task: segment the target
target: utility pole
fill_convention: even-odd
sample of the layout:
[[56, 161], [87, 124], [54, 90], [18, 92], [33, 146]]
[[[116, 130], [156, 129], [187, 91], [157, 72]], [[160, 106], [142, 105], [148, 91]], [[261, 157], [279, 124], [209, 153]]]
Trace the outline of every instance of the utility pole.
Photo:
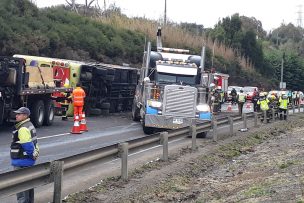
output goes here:
[[168, 24], [167, 23], [167, 0], [165, 0], [165, 4], [164, 15], [164, 25]]
[[281, 78], [280, 85], [280, 89], [286, 88], [286, 84], [284, 88], [283, 79], [283, 72], [284, 64], [285, 52], [283, 52], [282, 60], [281, 65]]
[[214, 58], [215, 50], [216, 38], [213, 43], [212, 52], [212, 64], [211, 66], [213, 69], [214, 65]]

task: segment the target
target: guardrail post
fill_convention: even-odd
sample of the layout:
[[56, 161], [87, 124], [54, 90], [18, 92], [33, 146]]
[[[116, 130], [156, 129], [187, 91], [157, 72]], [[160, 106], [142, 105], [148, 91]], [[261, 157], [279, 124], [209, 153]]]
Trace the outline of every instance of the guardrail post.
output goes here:
[[254, 112], [254, 127], [257, 127], [258, 125], [258, 112]]
[[247, 114], [245, 113], [243, 113], [243, 125], [246, 130], [247, 127]]
[[52, 161], [51, 164], [51, 178], [52, 178], [54, 182], [54, 186], [53, 201], [55, 203], [61, 203], [62, 201], [61, 195], [62, 191], [62, 182], [63, 170], [63, 166], [64, 162], [62, 161]]
[[121, 176], [122, 180], [127, 181], [128, 179], [128, 143], [122, 143], [120, 144], [119, 145], [120, 152], [121, 164]]
[[197, 132], [196, 125], [196, 121], [197, 120], [193, 119], [192, 118], [191, 123], [189, 130], [189, 134], [190, 132], [189, 136], [191, 136], [192, 140], [192, 151], [195, 151], [197, 149], [196, 142]]
[[229, 116], [228, 119], [228, 120], [230, 127], [230, 136], [233, 136], [233, 117]]
[[163, 156], [162, 160], [167, 162], [168, 160], [168, 132], [161, 132], [160, 135], [160, 141], [162, 146], [163, 144]]
[[292, 104], [293, 114], [295, 114], [295, 106], [296, 105]]
[[272, 121], [275, 122], [275, 109], [272, 108]]
[[213, 141], [217, 142], [218, 141], [217, 130], [217, 120], [214, 119], [213, 122], [213, 126], [212, 124], [213, 128]]

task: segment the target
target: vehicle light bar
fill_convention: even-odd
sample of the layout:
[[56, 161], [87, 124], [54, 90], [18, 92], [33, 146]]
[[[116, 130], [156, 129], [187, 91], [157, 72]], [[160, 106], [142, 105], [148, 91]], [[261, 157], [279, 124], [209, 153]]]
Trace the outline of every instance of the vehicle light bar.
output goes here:
[[185, 49], [181, 49], [171, 48], [160, 47], [159, 46], [158, 51], [168, 52], [173, 53], [189, 53], [190, 51]]

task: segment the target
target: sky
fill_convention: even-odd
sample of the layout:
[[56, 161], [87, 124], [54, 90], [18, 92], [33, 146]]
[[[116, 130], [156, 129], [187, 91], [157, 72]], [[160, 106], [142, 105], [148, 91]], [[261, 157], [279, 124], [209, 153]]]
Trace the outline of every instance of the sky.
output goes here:
[[[278, 27], [283, 23], [285, 24], [292, 23], [297, 26], [300, 18], [298, 17], [302, 15], [302, 26], [304, 26], [304, 0], [255, 0], [188, 0], [167, 0], [167, 19], [178, 23], [183, 22], [202, 24], [206, 28], [213, 28], [218, 21], [218, 20], [236, 13], [249, 17], [254, 17], [262, 22], [263, 28], [268, 32]], [[164, 5], [165, 0], [106, 0], [106, 5], [113, 3], [120, 7], [123, 13], [130, 17], [141, 17], [145, 16], [146, 18], [158, 20], [164, 15]], [[32, 0], [35, 1], [38, 7], [46, 7], [59, 4], [66, 4], [66, 0]], [[85, 0], [76, 0], [76, 3], [84, 4]], [[103, 7], [104, 0], [99, 0], [99, 4]], [[302, 11], [303, 13], [299, 15]]]

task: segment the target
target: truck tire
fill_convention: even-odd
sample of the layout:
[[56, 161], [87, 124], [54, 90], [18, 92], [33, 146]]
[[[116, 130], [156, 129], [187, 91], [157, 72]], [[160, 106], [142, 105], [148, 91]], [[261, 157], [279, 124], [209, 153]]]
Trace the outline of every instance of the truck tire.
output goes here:
[[102, 114], [102, 110], [97, 108], [88, 108], [88, 110], [87, 110], [89, 115], [94, 116], [98, 116]]
[[100, 107], [102, 108], [100, 109], [110, 109], [110, 105], [111, 107], [110, 103], [106, 102], [102, 103]]
[[207, 132], [200, 132], [202, 133], [197, 133], [197, 138], [206, 138], [207, 134]]
[[155, 129], [153, 127], [149, 127], [145, 126], [145, 118], [143, 118], [142, 126], [143, 128], [143, 132], [148, 135], [153, 134]]
[[45, 111], [44, 104], [42, 100], [39, 100], [35, 101], [31, 107], [31, 120], [35, 126], [36, 127], [38, 128], [42, 126], [44, 121]]
[[107, 114], [108, 116], [110, 112], [109, 109], [101, 109], [101, 115], [107, 116]]
[[90, 72], [83, 72], [82, 74], [81, 72], [80, 78], [81, 80], [86, 81], [91, 81], [93, 76], [92, 77], [92, 73]]
[[140, 121], [140, 110], [135, 103], [133, 103], [132, 110], [132, 120], [135, 121]]
[[45, 113], [44, 111], [45, 115], [44, 118], [44, 122], [43, 124], [47, 126], [48, 126], [52, 125], [54, 118], [54, 104], [53, 100], [49, 99], [50, 100], [46, 100], [44, 103]]

